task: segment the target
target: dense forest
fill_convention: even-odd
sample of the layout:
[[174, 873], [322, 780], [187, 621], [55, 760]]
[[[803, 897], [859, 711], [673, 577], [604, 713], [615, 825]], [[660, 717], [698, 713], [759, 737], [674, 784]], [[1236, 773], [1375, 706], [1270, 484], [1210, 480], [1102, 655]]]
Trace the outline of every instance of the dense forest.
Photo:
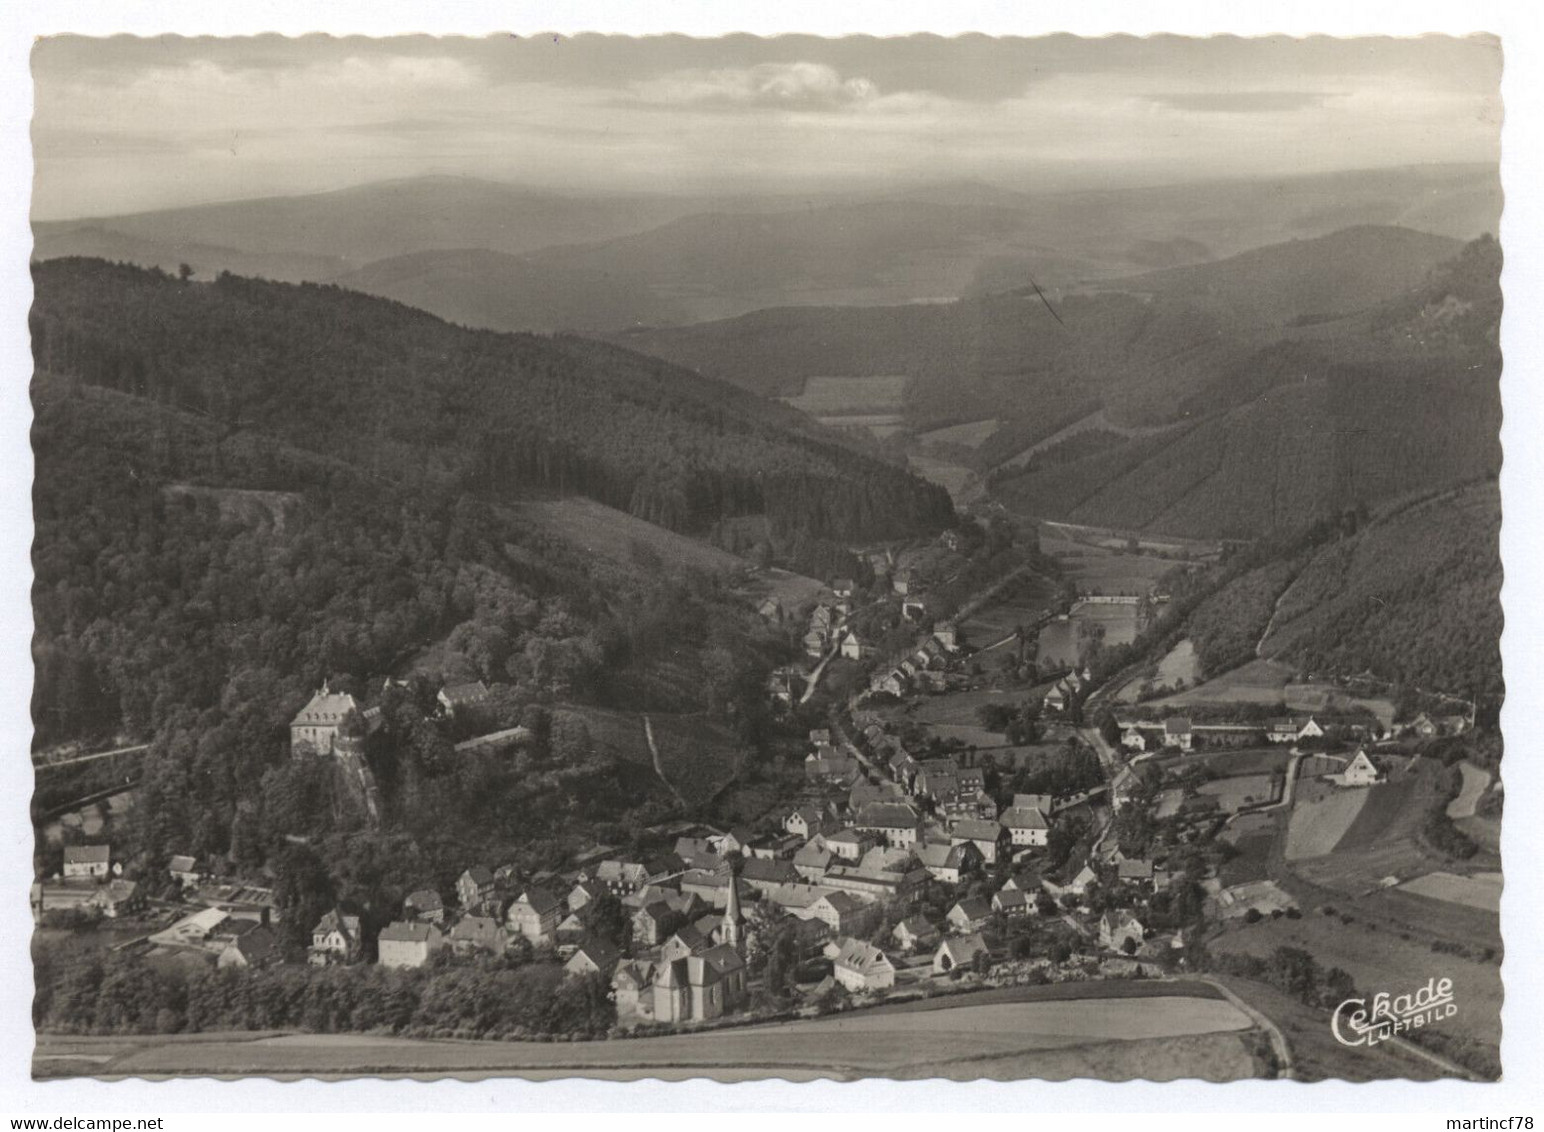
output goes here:
[[1317, 555], [1283, 594], [1276, 619], [1263, 645], [1267, 654], [1285, 656], [1306, 666], [1340, 672], [1368, 672], [1415, 687], [1468, 696], [1496, 707], [1503, 690], [1500, 650], [1501, 625], [1500, 497], [1495, 482], [1486, 481], [1415, 504], [1371, 525]]
[[[36, 742], [149, 738], [129, 854], [142, 855], [147, 875], [172, 852], [225, 857], [248, 869], [274, 865], [287, 839], [353, 831], [365, 840], [363, 860], [389, 853], [416, 866], [410, 884], [457, 873], [468, 864], [557, 854], [556, 840], [619, 821], [621, 838], [663, 814], [658, 779], [608, 755], [586, 733], [582, 717], [548, 707], [568, 700], [711, 714], [730, 723], [750, 750], [764, 739], [764, 672], [796, 651], [786, 633], [767, 627], [721, 578], [684, 571], [617, 574], [486, 501], [431, 484], [404, 486], [250, 430], [234, 433], [207, 417], [73, 380], [43, 375], [34, 381]], [[432, 643], [443, 674], [508, 688], [487, 726], [528, 725], [533, 740], [519, 752], [454, 753], [454, 734], [426, 720], [438, 685], [427, 680], [381, 691], [380, 682]], [[287, 723], [324, 678], [383, 710], [364, 751], [379, 797], [372, 800], [337, 762], [292, 762], [287, 751]], [[372, 880], [356, 902], [386, 907], [392, 890]], [[397, 832], [410, 833], [422, 857], [386, 845]]]
[[531, 489], [582, 494], [673, 530], [702, 533], [727, 516], [766, 514], [776, 535], [854, 541], [935, 532], [953, 520], [947, 494], [902, 470], [844, 448], [797, 414], [729, 386], [615, 347], [576, 338], [499, 334], [458, 329], [420, 311], [329, 286], [278, 284], [226, 275], [207, 285], [99, 260], [63, 259], [34, 266], [36, 297], [30, 321], [38, 369], [208, 416], [233, 431], [256, 427], [299, 448], [339, 457], [398, 483], [426, 483], [495, 500]]

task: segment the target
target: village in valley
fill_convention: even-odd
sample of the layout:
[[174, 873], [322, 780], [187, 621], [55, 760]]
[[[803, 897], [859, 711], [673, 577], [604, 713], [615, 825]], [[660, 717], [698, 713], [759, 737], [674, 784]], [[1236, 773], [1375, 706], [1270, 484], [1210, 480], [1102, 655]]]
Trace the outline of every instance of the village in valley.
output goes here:
[[[1169, 610], [1168, 583], [1214, 567], [1218, 547], [1166, 560], [1149, 553], [1122, 577], [1119, 554], [1095, 533], [1054, 532], [1060, 556], [987, 516], [935, 541], [865, 551], [873, 576], [805, 587], [806, 604], [749, 591], [760, 617], [805, 652], [766, 677], [765, 701], [788, 756], [725, 821], [697, 808], [640, 832], [632, 852], [592, 841], [574, 842], [565, 862], [539, 870], [496, 859], [468, 859], [452, 887], [411, 890], [391, 914], [336, 905], [314, 919], [303, 955], [282, 944], [272, 877], [232, 874], [228, 863], [174, 855], [161, 878], [125, 869], [111, 844], [69, 827], [60, 872], [33, 885], [33, 911], [44, 927], [113, 926], [113, 947], [153, 961], [255, 971], [285, 964], [439, 970], [466, 964], [551, 964], [605, 998], [603, 1030], [625, 1037], [789, 1019], [974, 990], [1075, 984], [1092, 997], [1183, 979], [1234, 1000], [1267, 1035], [1274, 1030], [1230, 976], [1286, 985], [1267, 966], [1317, 922], [1347, 922], [1335, 899], [1403, 932], [1422, 898], [1444, 901], [1437, 938], [1485, 939], [1472, 918], [1493, 915], [1499, 888], [1492, 847], [1461, 868], [1444, 864], [1413, 828], [1444, 795], [1433, 745], [1465, 743], [1474, 707], [1437, 695], [1406, 699], [1399, 719], [1385, 689], [1368, 681], [1285, 672], [1259, 703], [1212, 701], [1153, 683], [1163, 670], [1134, 650]], [[375, 788], [365, 751], [383, 710], [324, 684], [292, 719], [291, 757], [333, 761], [373, 809]], [[1354, 985], [1344, 967], [1297, 948], [1298, 999], [1317, 1006]], [[480, 681], [440, 687], [429, 720], [446, 728], [500, 694]], [[1465, 763], [1462, 801], [1477, 835], [1494, 837], [1491, 775]], [[520, 723], [462, 739], [454, 749], [517, 756], [534, 734]], [[1497, 948], [1442, 943], [1476, 969], [1497, 963]], [[1290, 1056], [1276, 1031], [1262, 1063], [1286, 1073]], [[1346, 870], [1348, 844], [1376, 863]], [[1094, 585], [1076, 571], [1092, 560], [1100, 566]]]

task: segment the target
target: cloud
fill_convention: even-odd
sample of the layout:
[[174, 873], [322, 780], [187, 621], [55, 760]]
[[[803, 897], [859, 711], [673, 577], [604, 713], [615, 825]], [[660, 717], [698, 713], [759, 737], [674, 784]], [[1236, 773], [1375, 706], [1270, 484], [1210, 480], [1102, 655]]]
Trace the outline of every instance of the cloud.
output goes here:
[[1286, 113], [1299, 110], [1321, 108], [1329, 99], [1337, 97], [1334, 93], [1326, 92], [1271, 90], [1222, 90], [1220, 91], [1151, 94], [1147, 97], [1158, 105], [1183, 112], [1237, 114]]
[[634, 84], [633, 92], [639, 101], [649, 105], [706, 109], [776, 109], [806, 112], [833, 112], [876, 104], [882, 97], [877, 85], [863, 77], [844, 78], [834, 67], [818, 62], [762, 63], [744, 68], [678, 71]]

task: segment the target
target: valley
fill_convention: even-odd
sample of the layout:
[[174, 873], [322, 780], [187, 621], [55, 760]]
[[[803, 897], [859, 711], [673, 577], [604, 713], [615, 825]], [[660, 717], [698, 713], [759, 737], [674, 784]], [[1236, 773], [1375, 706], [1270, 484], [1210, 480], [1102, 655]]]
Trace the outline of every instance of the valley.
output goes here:
[[[1067, 194], [968, 185], [788, 199], [627, 195], [582, 198], [463, 178], [412, 179], [331, 193], [35, 225], [36, 745], [39, 756], [144, 743], [132, 789], [60, 760], [35, 845], [39, 1041], [36, 1076], [303, 1075], [1073, 1078], [1495, 1076], [1499, 1071], [1499, 276], [1490, 171], [1424, 166], [1248, 186], [1226, 183]], [[1352, 994], [1402, 988], [1437, 961], [1453, 971], [1463, 1014], [1434, 1037], [1333, 1060], [1328, 1013]]]

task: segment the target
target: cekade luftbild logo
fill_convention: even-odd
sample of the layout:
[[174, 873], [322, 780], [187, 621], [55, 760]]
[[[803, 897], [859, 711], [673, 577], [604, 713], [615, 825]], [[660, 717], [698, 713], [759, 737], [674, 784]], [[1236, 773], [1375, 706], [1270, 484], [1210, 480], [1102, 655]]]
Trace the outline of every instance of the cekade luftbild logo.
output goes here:
[[1370, 1001], [1360, 998], [1348, 998], [1337, 1007], [1332, 1018], [1332, 1030], [1336, 1039], [1346, 1046], [1374, 1045], [1453, 1016], [1457, 1013], [1451, 978], [1433, 978], [1413, 992], [1394, 996], [1387, 992], [1378, 992]]

